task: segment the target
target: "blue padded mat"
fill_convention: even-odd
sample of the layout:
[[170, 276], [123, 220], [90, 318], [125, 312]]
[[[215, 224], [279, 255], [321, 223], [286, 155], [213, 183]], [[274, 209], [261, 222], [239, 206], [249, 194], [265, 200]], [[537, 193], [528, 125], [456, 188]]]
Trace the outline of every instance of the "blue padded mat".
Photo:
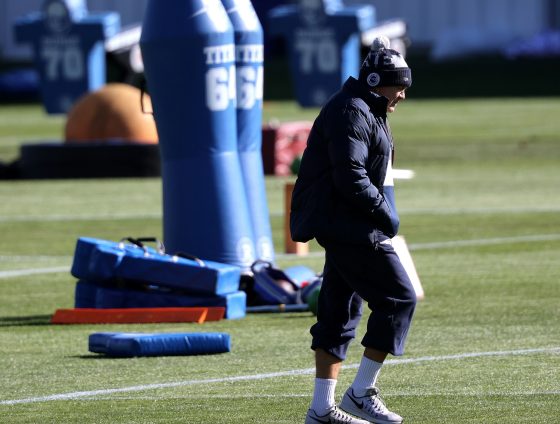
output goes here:
[[203, 260], [184, 254], [172, 255], [166, 254], [145, 245], [139, 246], [125, 240], [121, 242], [115, 242], [86, 237], [82, 237], [77, 240], [71, 271], [72, 275], [80, 279], [109, 283], [124, 280], [140, 285], [147, 283], [167, 288], [183, 290], [204, 295], [227, 294], [239, 290], [241, 268], [233, 265]]
[[239, 319], [246, 316], [246, 293], [242, 291], [220, 295], [206, 296], [181, 294], [170, 291], [165, 291], [154, 287], [143, 290], [138, 290], [130, 288], [121, 288], [105, 286], [88, 281], [81, 280], [76, 284], [75, 299], [75, 308], [132, 308], [155, 307], [212, 307], [217, 306], [226, 308], [225, 319]]
[[231, 348], [230, 336], [226, 333], [157, 333], [153, 334], [139, 333], [125, 333], [104, 332], [100, 333], [94, 333], [89, 336], [89, 351], [115, 357], [165, 356], [190, 355], [215, 354], [229, 352]]

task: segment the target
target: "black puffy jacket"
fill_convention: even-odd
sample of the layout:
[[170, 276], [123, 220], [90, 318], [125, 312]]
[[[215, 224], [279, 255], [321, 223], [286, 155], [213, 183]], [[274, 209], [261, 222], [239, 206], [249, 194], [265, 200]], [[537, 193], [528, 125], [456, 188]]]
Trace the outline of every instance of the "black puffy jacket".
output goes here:
[[387, 122], [387, 99], [372, 93], [357, 80], [350, 76], [339, 91], [330, 98], [314, 122], [302, 159], [292, 198], [290, 218], [290, 227], [293, 240], [304, 242], [316, 237], [321, 244], [332, 242], [358, 244], [374, 244], [378, 241], [379, 231], [392, 238], [398, 231], [399, 220], [395, 209], [384, 198], [383, 187], [393, 146], [392, 138]]

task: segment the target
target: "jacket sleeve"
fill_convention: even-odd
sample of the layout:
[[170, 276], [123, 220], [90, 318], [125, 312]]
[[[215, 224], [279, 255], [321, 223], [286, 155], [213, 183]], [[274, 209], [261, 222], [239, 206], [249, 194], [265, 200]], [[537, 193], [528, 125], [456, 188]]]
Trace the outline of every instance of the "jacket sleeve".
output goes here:
[[355, 208], [368, 215], [375, 216], [381, 214], [383, 218], [388, 217], [390, 213], [383, 197], [378, 188], [371, 182], [366, 169], [372, 125], [368, 123], [367, 118], [360, 109], [346, 109], [336, 120], [330, 119], [329, 140], [329, 156], [333, 169], [333, 179], [335, 187], [339, 194], [353, 204]]

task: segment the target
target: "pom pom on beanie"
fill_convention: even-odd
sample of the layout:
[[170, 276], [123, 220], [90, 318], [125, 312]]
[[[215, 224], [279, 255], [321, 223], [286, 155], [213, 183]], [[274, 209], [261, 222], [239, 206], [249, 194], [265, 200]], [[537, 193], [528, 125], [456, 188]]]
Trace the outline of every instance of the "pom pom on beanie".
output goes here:
[[409, 87], [412, 83], [411, 71], [402, 55], [395, 50], [390, 49], [390, 41], [386, 36], [381, 36], [374, 39], [369, 52], [362, 64], [359, 75], [359, 80], [371, 88], [383, 86], [400, 86]]

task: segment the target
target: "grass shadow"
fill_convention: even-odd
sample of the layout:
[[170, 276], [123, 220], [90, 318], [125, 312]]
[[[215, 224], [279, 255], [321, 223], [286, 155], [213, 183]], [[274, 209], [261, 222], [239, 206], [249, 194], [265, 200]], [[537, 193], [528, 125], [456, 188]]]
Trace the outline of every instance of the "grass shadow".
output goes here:
[[111, 356], [103, 354], [92, 353], [90, 354], [78, 355], [68, 356], [68, 358], [76, 359], [93, 360], [97, 360], [116, 359], [130, 359], [130, 357], [118, 356]]
[[51, 325], [51, 321], [52, 315], [48, 314], [49, 315], [38, 315], [22, 316], [0, 317], [0, 327], [23, 326]]

